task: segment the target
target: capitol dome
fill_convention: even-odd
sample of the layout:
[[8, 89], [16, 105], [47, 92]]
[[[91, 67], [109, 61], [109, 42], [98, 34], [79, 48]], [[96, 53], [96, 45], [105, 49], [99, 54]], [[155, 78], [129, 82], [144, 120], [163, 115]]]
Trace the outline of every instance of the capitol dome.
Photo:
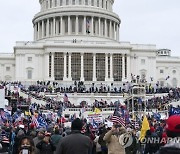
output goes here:
[[37, 41], [50, 39], [55, 40], [59, 40], [75, 36], [77, 38], [87, 37], [90, 39], [103, 39], [111, 41], [119, 41], [119, 28], [121, 22], [117, 14], [115, 14], [112, 10], [113, 5], [115, 0], [39, 0], [41, 8], [40, 12], [36, 14], [33, 19], [34, 33], [34, 40]]

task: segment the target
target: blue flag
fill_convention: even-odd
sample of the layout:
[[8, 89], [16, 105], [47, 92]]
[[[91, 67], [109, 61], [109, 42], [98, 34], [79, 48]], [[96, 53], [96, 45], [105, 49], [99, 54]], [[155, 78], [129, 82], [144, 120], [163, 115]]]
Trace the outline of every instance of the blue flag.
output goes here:
[[160, 121], [161, 117], [160, 113], [154, 113], [153, 111], [153, 117], [158, 121]]
[[43, 127], [47, 128], [47, 125], [48, 127], [46, 120], [45, 122], [45, 118], [44, 120], [41, 116], [38, 116], [37, 120], [39, 124], [39, 128]]

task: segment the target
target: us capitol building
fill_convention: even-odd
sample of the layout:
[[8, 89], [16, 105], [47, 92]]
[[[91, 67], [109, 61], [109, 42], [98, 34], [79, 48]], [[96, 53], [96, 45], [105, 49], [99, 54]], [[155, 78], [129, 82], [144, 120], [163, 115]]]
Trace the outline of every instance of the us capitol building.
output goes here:
[[112, 11], [114, 0], [39, 0], [41, 7], [40, 12], [35, 15], [32, 21], [34, 29], [34, 41], [23, 42], [21, 41], [16, 42], [13, 54], [0, 54], [0, 80], [7, 81], [22, 81], [31, 82], [39, 80], [63, 82], [65, 84], [70, 84], [75, 81], [83, 81], [87, 84], [95, 83], [98, 84], [102, 83], [109, 84], [113, 83], [118, 85], [131, 80], [131, 75], [139, 75], [141, 79], [146, 79], [148, 83], [154, 84], [159, 82], [161, 86], [171, 86], [173, 87], [180, 86], [180, 57], [171, 57], [171, 50], [165, 49], [157, 49], [155, 45], [145, 44], [132, 44], [129, 42], [119, 42], [119, 32], [121, 21], [118, 15]]

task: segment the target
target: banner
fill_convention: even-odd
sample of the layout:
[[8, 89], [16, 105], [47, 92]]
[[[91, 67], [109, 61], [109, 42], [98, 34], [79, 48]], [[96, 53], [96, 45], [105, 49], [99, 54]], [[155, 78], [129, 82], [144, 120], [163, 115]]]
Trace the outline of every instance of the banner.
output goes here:
[[98, 123], [102, 123], [103, 122], [103, 118], [101, 114], [91, 114], [89, 115], [88, 115], [87, 119], [89, 123], [93, 124], [93, 119], [94, 121], [94, 122]]

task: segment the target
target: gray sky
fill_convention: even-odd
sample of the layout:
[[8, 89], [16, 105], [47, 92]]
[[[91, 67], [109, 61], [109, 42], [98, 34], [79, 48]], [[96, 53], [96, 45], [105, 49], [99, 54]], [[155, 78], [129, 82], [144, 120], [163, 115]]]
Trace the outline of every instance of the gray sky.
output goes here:
[[[179, 19], [180, 11], [180, 0], [115, 0], [114, 7], [114, 12], [118, 14], [121, 19], [120, 37], [120, 41], [128, 41], [132, 43], [139, 44], [156, 44], [158, 48], [167, 48], [172, 50], [172, 56], [180, 56], [180, 17]], [[0, 14], [0, 52], [13, 52], [13, 47], [16, 41], [29, 41], [33, 40], [33, 32], [32, 19], [35, 14], [40, 10], [39, 4], [39, 0], [0, 0], [0, 7], [1, 5]]]

